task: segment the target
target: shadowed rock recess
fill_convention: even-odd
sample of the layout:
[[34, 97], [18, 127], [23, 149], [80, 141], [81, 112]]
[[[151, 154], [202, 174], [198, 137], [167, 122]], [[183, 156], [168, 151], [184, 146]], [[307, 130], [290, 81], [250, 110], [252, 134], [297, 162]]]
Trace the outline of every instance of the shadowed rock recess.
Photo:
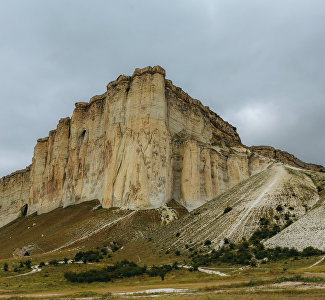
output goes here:
[[177, 201], [188, 209], [193, 210], [251, 176], [264, 170], [276, 160], [297, 167], [301, 167], [317, 171], [325, 171], [322, 166], [303, 163], [292, 155], [269, 147], [247, 147], [242, 144], [235, 127], [226, 122], [199, 101], [192, 98], [169, 80], [165, 79], [165, 70], [159, 66], [135, 70], [132, 76], [121, 76], [107, 85], [107, 90], [104, 94], [92, 97], [89, 102], [77, 102], [71, 118], [61, 119], [56, 129], [49, 132], [49, 136], [38, 140], [34, 150], [34, 155], [30, 166], [0, 179], [0, 227], [20, 216], [37, 212], [39, 214], [48, 212], [57, 208], [92, 200], [98, 200], [104, 208], [116, 207], [132, 209], [148, 209], [161, 207], [172, 199]]

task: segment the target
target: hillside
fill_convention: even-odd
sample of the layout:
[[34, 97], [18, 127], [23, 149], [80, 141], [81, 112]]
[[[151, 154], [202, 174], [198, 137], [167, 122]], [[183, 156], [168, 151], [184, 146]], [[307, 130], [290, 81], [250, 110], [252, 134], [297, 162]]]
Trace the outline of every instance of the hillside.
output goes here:
[[[281, 245], [291, 247], [299, 245], [300, 237], [290, 235], [291, 227], [300, 232], [300, 223], [309, 229], [305, 234], [310, 234], [310, 239], [322, 239], [313, 245], [322, 249], [323, 241], [322, 232], [315, 236], [311, 232], [313, 228], [313, 223], [303, 222], [313, 211], [318, 212], [317, 221], [322, 223], [320, 213], [324, 208], [319, 192], [319, 186], [324, 183], [325, 174], [317, 172], [307, 172], [301, 169], [292, 169], [292, 167], [276, 163], [260, 173], [253, 176], [193, 211], [188, 215], [150, 234], [151, 240], [147, 245], [162, 252], [180, 250], [184, 253], [189, 252], [188, 248], [204, 248], [204, 242], [208, 240], [212, 242], [211, 247], [218, 249], [226, 238], [233, 242], [238, 242], [244, 237], [248, 239], [257, 230], [261, 227], [261, 222], [268, 222], [268, 229], [278, 226], [280, 230], [286, 226], [287, 228], [270, 240], [273, 246]], [[281, 235], [288, 232], [284, 239]], [[303, 243], [304, 247], [309, 243]], [[299, 249], [304, 248], [300, 245]]]
[[33, 255], [50, 253], [65, 250], [87, 249], [95, 246], [101, 246], [105, 245], [109, 246], [113, 244], [120, 248], [123, 245], [131, 241], [144, 236], [148, 233], [162, 226], [175, 218], [181, 217], [188, 212], [175, 203], [171, 203], [161, 209], [143, 210], [139, 211], [123, 210], [115, 208], [109, 209], [102, 209], [98, 201], [90, 201], [64, 208], [59, 208], [45, 214], [22, 217], [8, 224], [0, 229], [0, 258], [11, 257], [16, 249], [27, 247], [29, 254]]

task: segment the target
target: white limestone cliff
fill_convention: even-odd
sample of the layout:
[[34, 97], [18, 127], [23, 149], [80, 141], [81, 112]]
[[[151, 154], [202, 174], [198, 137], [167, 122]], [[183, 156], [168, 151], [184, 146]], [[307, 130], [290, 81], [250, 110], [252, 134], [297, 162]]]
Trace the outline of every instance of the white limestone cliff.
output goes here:
[[0, 179], [0, 213], [2, 226], [23, 214], [22, 210], [28, 205], [27, 214], [48, 212], [56, 208], [95, 199], [99, 200], [104, 208], [115, 207], [134, 209], [158, 208], [173, 199], [190, 209], [194, 209], [256, 173], [262, 171], [272, 162], [273, 158], [265, 157], [249, 148], [242, 145], [236, 129], [198, 101], [193, 99], [165, 78], [165, 70], [158, 66], [135, 70], [132, 76], [119, 76], [117, 80], [109, 83], [104, 94], [91, 98], [89, 102], [78, 102], [71, 118], [61, 119], [55, 130], [49, 132], [49, 137], [37, 140], [31, 167]]

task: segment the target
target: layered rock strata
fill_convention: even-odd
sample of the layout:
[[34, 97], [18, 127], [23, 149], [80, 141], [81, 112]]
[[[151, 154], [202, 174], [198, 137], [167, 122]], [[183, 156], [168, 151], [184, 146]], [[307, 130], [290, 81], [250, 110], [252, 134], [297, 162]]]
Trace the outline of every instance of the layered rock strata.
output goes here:
[[276, 158], [260, 149], [249, 148], [242, 145], [235, 128], [226, 122], [199, 101], [192, 98], [165, 78], [165, 71], [160, 66], [135, 69], [133, 76], [120, 76], [108, 85], [105, 93], [91, 98], [89, 102], [77, 102], [71, 118], [61, 119], [55, 130], [49, 132], [49, 136], [38, 140], [35, 148], [31, 166], [24, 170], [0, 179], [0, 205], [1, 225], [5, 224], [27, 211], [28, 214], [48, 212], [56, 208], [94, 199], [98, 199], [104, 208], [115, 207], [134, 209], [158, 208], [173, 199], [192, 210], [252, 175], [263, 170]]
[[274, 148], [270, 146], [252, 146], [251, 148], [253, 152], [258, 153], [263, 156], [268, 157], [272, 159], [277, 160], [286, 164], [296, 167], [298, 167], [310, 170], [315, 171], [325, 172], [325, 168], [323, 166], [314, 164], [308, 163], [303, 162], [293, 155], [287, 152], [277, 149]]

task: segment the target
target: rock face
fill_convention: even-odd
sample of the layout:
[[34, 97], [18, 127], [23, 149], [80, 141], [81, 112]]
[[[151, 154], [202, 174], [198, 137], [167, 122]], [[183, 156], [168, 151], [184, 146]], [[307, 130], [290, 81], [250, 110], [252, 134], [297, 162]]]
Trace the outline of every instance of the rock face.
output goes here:
[[250, 148], [255, 152], [267, 157], [277, 160], [289, 165], [306, 169], [314, 171], [318, 171], [325, 172], [325, 168], [322, 166], [309, 163], [306, 163], [300, 160], [293, 155], [287, 152], [279, 150], [269, 146], [254, 146]]
[[[165, 78], [165, 71], [160, 66], [136, 69], [131, 77], [122, 75], [108, 85], [106, 93], [91, 98], [89, 102], [78, 102], [71, 118], [61, 119], [55, 130], [49, 132], [49, 137], [37, 140], [31, 166], [23, 170], [0, 179], [0, 204], [1, 226], [23, 214], [42, 213], [48, 212], [56, 208], [94, 199], [98, 199], [104, 208], [115, 207], [134, 209], [158, 208], [173, 199], [192, 210], [254, 174], [264, 170], [275, 158], [301, 167], [299, 160], [290, 160], [288, 155], [272, 155], [260, 148], [249, 148], [242, 145], [235, 128], [226, 122], [199, 101], [192, 98]], [[314, 168], [306, 163], [303, 167]]]

